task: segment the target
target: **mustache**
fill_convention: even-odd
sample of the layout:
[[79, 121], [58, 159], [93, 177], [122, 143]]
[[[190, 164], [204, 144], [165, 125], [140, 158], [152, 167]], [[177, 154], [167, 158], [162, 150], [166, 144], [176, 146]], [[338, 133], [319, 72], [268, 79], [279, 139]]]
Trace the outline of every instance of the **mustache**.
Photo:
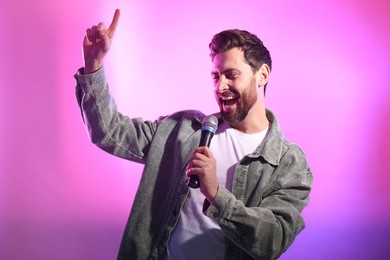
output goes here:
[[239, 96], [238, 94], [232, 91], [228, 90], [226, 91], [225, 91], [222, 93], [216, 92], [216, 96], [219, 98], [225, 99], [228, 98], [235, 98]]

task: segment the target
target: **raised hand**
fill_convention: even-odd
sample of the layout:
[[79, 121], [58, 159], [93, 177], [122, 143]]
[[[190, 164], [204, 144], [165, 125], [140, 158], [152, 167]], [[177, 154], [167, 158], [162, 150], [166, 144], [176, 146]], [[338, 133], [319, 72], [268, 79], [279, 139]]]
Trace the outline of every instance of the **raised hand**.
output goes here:
[[108, 52], [111, 46], [112, 41], [118, 24], [120, 14], [120, 10], [118, 8], [115, 12], [113, 19], [110, 25], [107, 30], [104, 23], [100, 23], [87, 29], [86, 32], [83, 43], [84, 70], [85, 74], [91, 73], [101, 68], [103, 64], [103, 60], [105, 56]]

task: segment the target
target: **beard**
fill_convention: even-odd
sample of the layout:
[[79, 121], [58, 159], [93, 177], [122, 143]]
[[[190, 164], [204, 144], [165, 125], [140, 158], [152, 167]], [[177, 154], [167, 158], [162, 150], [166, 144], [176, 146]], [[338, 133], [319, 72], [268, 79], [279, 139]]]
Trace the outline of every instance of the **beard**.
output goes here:
[[[227, 122], [232, 124], [236, 124], [242, 122], [246, 117], [251, 109], [257, 101], [257, 88], [256, 83], [254, 78], [250, 83], [248, 87], [242, 92], [239, 98], [235, 103], [235, 107], [224, 108], [223, 101], [219, 100], [219, 105], [221, 114], [223, 119]], [[232, 95], [230, 90], [226, 96]]]

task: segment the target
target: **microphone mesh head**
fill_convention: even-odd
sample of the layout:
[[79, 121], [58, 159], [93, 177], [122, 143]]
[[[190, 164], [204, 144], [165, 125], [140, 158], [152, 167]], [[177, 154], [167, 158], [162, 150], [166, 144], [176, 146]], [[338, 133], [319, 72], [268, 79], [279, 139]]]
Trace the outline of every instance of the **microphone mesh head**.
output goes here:
[[217, 129], [218, 125], [218, 120], [216, 116], [214, 115], [208, 115], [203, 119], [202, 126], [202, 130], [207, 130], [212, 132], [215, 133]]

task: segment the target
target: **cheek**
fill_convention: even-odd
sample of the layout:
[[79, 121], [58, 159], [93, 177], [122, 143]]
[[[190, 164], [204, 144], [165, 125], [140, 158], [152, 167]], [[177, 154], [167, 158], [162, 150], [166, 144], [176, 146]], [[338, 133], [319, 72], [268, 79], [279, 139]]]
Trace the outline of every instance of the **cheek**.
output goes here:
[[218, 104], [220, 103], [220, 99], [218, 98], [217, 91], [213, 90], [215, 91], [212, 93], [214, 93], [214, 97]]

